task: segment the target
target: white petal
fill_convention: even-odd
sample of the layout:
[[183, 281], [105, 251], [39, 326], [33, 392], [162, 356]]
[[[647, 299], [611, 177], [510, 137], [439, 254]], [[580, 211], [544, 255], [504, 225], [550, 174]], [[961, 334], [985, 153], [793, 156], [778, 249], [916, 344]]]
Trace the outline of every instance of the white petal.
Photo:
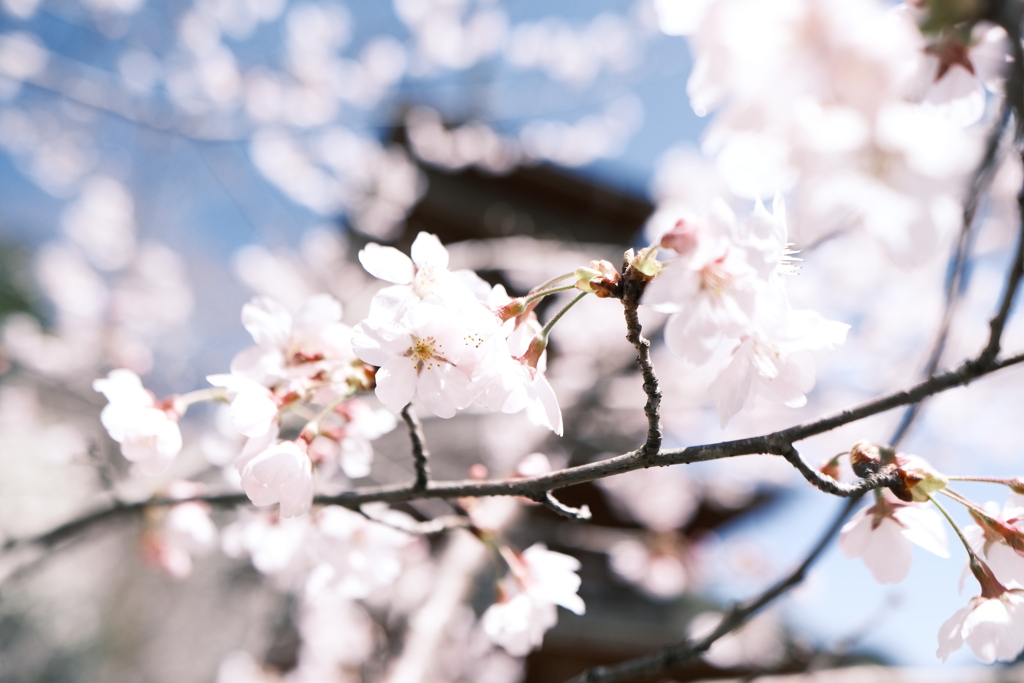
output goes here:
[[410, 258], [395, 248], [381, 245], [374, 243], [370, 243], [358, 253], [359, 260], [368, 273], [379, 279], [398, 284], [409, 284], [414, 279], [414, 265]]
[[391, 413], [398, 414], [411, 401], [416, 391], [418, 378], [415, 366], [409, 359], [399, 357], [387, 362], [377, 371], [375, 392], [377, 397]]
[[936, 654], [942, 661], [946, 661], [951, 653], [959, 649], [963, 644], [962, 630], [964, 621], [973, 609], [971, 603], [967, 607], [962, 608], [956, 612], [947, 620], [942, 625], [939, 630], [938, 637], [939, 646]]
[[241, 319], [244, 327], [248, 330], [257, 344], [264, 347], [273, 348], [284, 348], [288, 345], [292, 328], [292, 318], [286, 309], [278, 302], [268, 297], [254, 297], [251, 301], [243, 306]]
[[412, 261], [419, 267], [427, 266], [437, 269], [447, 269], [449, 261], [449, 254], [436, 235], [420, 232], [412, 244], [411, 251]]
[[341, 445], [341, 467], [346, 476], [351, 479], [365, 477], [370, 475], [374, 452], [370, 442], [364, 439], [354, 438], [346, 438]]
[[913, 506], [900, 506], [893, 515], [903, 526], [902, 533], [905, 538], [928, 551], [941, 557], [946, 558], [950, 556], [947, 545], [946, 526], [945, 520], [935, 511], [929, 508]]
[[144, 388], [140, 378], [135, 372], [127, 369], [116, 369], [111, 371], [105, 379], [98, 379], [93, 382], [93, 389], [98, 392], [103, 393], [109, 403], [123, 403], [149, 407], [153, 405], [152, 395]]

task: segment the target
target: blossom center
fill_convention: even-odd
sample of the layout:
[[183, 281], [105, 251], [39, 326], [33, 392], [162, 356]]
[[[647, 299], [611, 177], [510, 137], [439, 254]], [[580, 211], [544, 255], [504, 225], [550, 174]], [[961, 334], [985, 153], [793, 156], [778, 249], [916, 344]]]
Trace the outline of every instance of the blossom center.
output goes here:
[[442, 345], [433, 337], [426, 337], [420, 338], [413, 336], [413, 343], [409, 348], [404, 355], [412, 360], [418, 371], [440, 367], [440, 363], [451, 363], [442, 354]]
[[700, 272], [702, 289], [709, 291], [716, 295], [721, 295], [728, 285], [732, 277], [725, 263], [728, 254], [724, 254], [701, 268]]

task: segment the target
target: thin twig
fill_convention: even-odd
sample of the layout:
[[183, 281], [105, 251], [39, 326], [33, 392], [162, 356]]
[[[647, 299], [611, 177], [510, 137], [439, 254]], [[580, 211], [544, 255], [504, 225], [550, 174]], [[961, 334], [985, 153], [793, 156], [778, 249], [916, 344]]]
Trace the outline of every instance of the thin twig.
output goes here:
[[422, 425], [410, 403], [405, 406], [402, 411], [402, 416], [408, 426], [412, 449], [416, 476], [412, 487], [413, 491], [423, 491], [429, 486], [429, 454], [424, 435]]
[[639, 453], [652, 464], [660, 450], [662, 441], [662, 431], [660, 423], [660, 406], [662, 395], [659, 389], [658, 382], [651, 359], [649, 340], [642, 336], [642, 328], [638, 316], [638, 308], [645, 285], [645, 281], [629, 277], [630, 272], [628, 268], [623, 275], [624, 287], [622, 302], [627, 325], [627, 339], [638, 351], [637, 363], [643, 376], [643, 389], [647, 398], [644, 410], [648, 424], [647, 438]]
[[[1024, 6], [1019, 2], [1004, 1], [995, 5], [996, 13], [995, 19], [1007, 32], [1011, 51], [1013, 58], [1006, 84], [1006, 99], [1010, 107], [1014, 109], [1016, 126], [1015, 139], [1019, 144], [1024, 138], [1024, 49], [1021, 44], [1021, 23], [1024, 18]], [[1000, 351], [1002, 334], [1021, 278], [1024, 274], [1024, 187], [1018, 195], [1018, 203], [1022, 217], [1021, 232], [1014, 261], [1008, 276], [1000, 307], [997, 313], [990, 322], [990, 334], [988, 343], [977, 361], [982, 365], [995, 361]]]
[[722, 637], [738, 629], [760, 610], [803, 581], [808, 571], [842, 527], [847, 517], [858, 503], [861, 494], [851, 498], [802, 563], [791, 573], [755, 598], [742, 604], [736, 604], [722, 620], [712, 633], [697, 641], [689, 641], [666, 648], [660, 652], [611, 666], [591, 668], [566, 683], [612, 683], [664, 673], [699, 657]]
[[[954, 317], [965, 287], [965, 275], [976, 225], [975, 220], [980, 200], [995, 174], [997, 166], [999, 148], [1010, 119], [1011, 105], [1005, 101], [997, 123], [989, 132], [983, 157], [971, 179], [963, 205], [961, 229], [959, 237], [950, 258], [945, 286], [945, 303], [940, 325], [922, 375], [926, 378], [931, 376], [937, 371], [947, 342]], [[889, 442], [893, 448], [903, 439], [920, 411], [922, 403], [918, 402], [908, 407]]]
[[992, 362], [998, 355], [1000, 351], [1002, 334], [1022, 277], [1024, 277], [1024, 189], [1022, 189], [1018, 197], [1022, 221], [1015, 257], [1007, 278], [1000, 306], [998, 312], [990, 321], [990, 335], [988, 343], [979, 358], [980, 363]]
[[588, 506], [584, 505], [578, 508], [569, 506], [557, 500], [551, 491], [547, 491], [543, 493], [531, 496], [531, 500], [541, 504], [558, 514], [573, 520], [584, 521], [591, 519], [591, 512]]
[[[433, 535], [457, 528], [466, 528], [472, 526], [472, 522], [467, 517], [456, 515], [446, 515], [423, 521], [410, 520], [405, 522], [403, 517], [396, 517], [392, 519], [371, 515], [361, 507], [355, 511], [370, 521], [397, 530], [416, 535]], [[404, 520], [399, 522], [399, 518]]]

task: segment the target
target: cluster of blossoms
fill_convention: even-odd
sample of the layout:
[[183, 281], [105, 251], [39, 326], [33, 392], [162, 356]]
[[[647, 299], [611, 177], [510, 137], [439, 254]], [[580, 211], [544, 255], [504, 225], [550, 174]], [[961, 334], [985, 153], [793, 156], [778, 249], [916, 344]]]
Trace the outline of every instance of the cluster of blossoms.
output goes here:
[[[358, 255], [367, 272], [392, 284], [374, 294], [367, 317], [352, 329], [341, 322], [342, 304], [328, 295], [314, 295], [293, 312], [267, 296], [257, 297], [243, 307], [242, 322], [256, 343], [234, 356], [230, 373], [209, 376], [213, 388], [157, 401], [131, 370], [119, 369], [93, 385], [110, 401], [101, 416], [105, 427], [143, 474], [158, 474], [168, 468], [183, 446], [178, 421], [190, 404], [207, 399], [225, 402], [232, 427], [245, 439], [233, 463], [242, 490], [257, 507], [279, 505], [280, 521], [262, 512], [226, 528], [223, 545], [230, 555], [250, 554], [255, 567], [305, 595], [336, 594], [348, 600], [362, 599], [396, 580], [410, 536], [397, 530], [416, 526], [403, 513], [377, 510], [373, 521], [338, 506], [312, 509], [317, 480], [341, 471], [348, 479], [369, 476], [373, 453], [371, 441], [394, 428], [397, 415], [414, 401], [439, 417], [449, 418], [474, 403], [498, 413], [524, 413], [531, 422], [562, 434], [562, 417], [555, 394], [544, 373], [548, 332], [562, 313], [543, 326], [533, 309], [541, 298], [571, 289], [577, 294], [562, 312], [590, 292], [602, 298], [623, 296], [622, 276], [607, 262], [597, 260], [514, 299], [471, 272], [448, 270], [448, 252], [434, 235], [419, 233], [408, 256], [393, 248], [370, 243]], [[709, 352], [726, 338], [753, 349], [749, 352], [734, 349], [730, 370], [743, 398], [727, 410], [738, 411], [751, 391], [751, 378], [765, 369], [749, 370], [760, 356], [771, 354], [780, 365], [765, 381], [792, 405], [792, 395], [779, 388], [787, 383], [806, 384], [787, 375], [799, 366], [791, 354], [817, 346], [804, 341], [789, 345], [784, 356], [768, 345], [766, 307], [780, 297], [786, 317], [773, 328], [802, 325], [792, 336], [822, 334], [841, 338], [845, 326], [822, 321], [816, 314], [788, 311], [778, 272], [788, 264], [781, 199], [772, 216], [760, 207], [746, 224], [712, 222], [708, 230], [690, 230], [684, 222], [661, 238], [661, 246], [677, 257], [662, 265], [654, 247], [626, 257], [629, 276], [649, 286], [651, 304], [676, 311], [669, 323], [670, 346], [693, 339]], [[519, 554], [500, 546], [510, 573], [499, 583], [499, 601], [483, 615], [481, 626], [493, 642], [519, 657], [538, 645], [557, 620], [557, 605], [582, 615], [585, 606], [579, 596], [578, 560], [536, 545]], [[188, 574], [191, 553], [208, 550], [218, 535], [203, 505], [187, 500], [171, 508], [151, 538], [151, 555], [176, 575]], [[385, 409], [373, 409], [356, 394], [372, 388]], [[294, 416], [303, 421], [294, 438], [282, 438], [282, 433], [295, 432]], [[179, 486], [171, 496], [194, 497]], [[687, 321], [682, 311], [700, 310]]]
[[424, 407], [439, 417], [449, 418], [476, 401], [488, 409], [509, 414], [524, 411], [531, 421], [562, 435], [562, 419], [557, 400], [544, 374], [547, 338], [531, 308], [522, 300], [513, 301], [499, 284], [493, 288], [471, 271], [448, 271], [448, 253], [435, 236], [420, 232], [412, 246], [411, 259], [394, 248], [371, 243], [359, 253], [360, 261], [369, 273], [393, 284], [374, 295], [368, 318], [356, 326], [352, 346], [358, 358], [379, 368], [376, 374], [376, 396], [393, 412], [398, 413], [416, 396]]
[[[950, 479], [931, 468], [923, 459], [861, 441], [851, 449], [850, 460], [855, 472], [861, 476], [888, 468], [898, 475], [899, 483], [889, 491], [876, 490], [876, 503], [862, 510], [842, 528], [840, 539], [841, 548], [847, 557], [860, 557], [879, 583], [897, 583], [908, 577], [911, 561], [910, 542], [942, 557], [949, 557], [942, 516], [953, 525], [968, 554], [968, 568], [981, 585], [981, 592], [940, 627], [938, 655], [944, 662], [951, 653], [966, 644], [981, 662], [1013, 661], [1024, 649], [1024, 497], [1024, 483], [1020, 479], [994, 480], [1009, 486], [1012, 492], [1001, 513], [993, 501], [982, 508], [949, 488]], [[945, 510], [932, 496], [941, 493], [967, 507], [976, 524], [960, 530]], [[940, 512], [928, 507], [929, 502]]]
[[814, 381], [812, 351], [831, 350], [845, 341], [848, 325], [826, 320], [815, 311], [791, 309], [785, 289], [783, 275], [794, 272], [794, 260], [789, 248], [784, 200], [777, 194], [771, 213], [758, 201], [752, 214], [742, 223], [723, 200], [717, 199], [702, 217], [680, 219], [671, 229], [652, 236], [663, 250], [673, 256], [647, 288], [643, 302], [658, 311], [672, 314], [665, 327], [665, 343], [672, 353], [698, 366], [713, 360], [723, 366], [711, 389], [723, 425], [744, 407], [750, 408], [758, 393], [791, 407], [803, 406]]
[[690, 33], [696, 62], [687, 89], [697, 114], [719, 109], [706, 134], [704, 146], [731, 192], [750, 199], [777, 190], [793, 192], [802, 241], [860, 226], [879, 239], [901, 262], [919, 262], [934, 251], [938, 236], [951, 230], [958, 221], [957, 192], [981, 155], [977, 131], [964, 129], [988, 112], [988, 91], [998, 95], [1010, 45], [1003, 30], [984, 23], [949, 21], [971, 11], [941, 0], [897, 8], [879, 0], [788, 0], [782, 3], [763, 3], [744, 0], [714, 0], [702, 3], [664, 3], [667, 12], [687, 14], [681, 32]]

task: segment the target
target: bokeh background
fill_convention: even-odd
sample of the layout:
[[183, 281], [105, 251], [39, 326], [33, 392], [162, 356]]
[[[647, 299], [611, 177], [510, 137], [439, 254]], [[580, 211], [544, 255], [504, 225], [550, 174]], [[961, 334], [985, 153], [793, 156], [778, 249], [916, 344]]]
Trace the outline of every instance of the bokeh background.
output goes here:
[[[249, 342], [238, 311], [254, 293], [269, 294], [296, 308], [311, 292], [329, 291], [345, 303], [347, 323], [358, 322], [377, 286], [352, 258], [368, 240], [405, 246], [423, 229], [452, 244], [453, 266], [470, 267], [517, 293], [597, 257], [617, 262], [624, 247], [643, 245], [647, 222], [702, 208], [717, 193], [743, 208], [699, 152], [705, 119], [694, 114], [685, 95], [691, 53], [651, 0], [552, 3], [523, 0], [395, 0], [391, 3], [289, 2], [282, 0], [3, 0], [0, 10], [0, 295], [0, 535], [7, 540], [45, 531], [94, 505], [112, 490], [133, 499], [161, 490], [169, 478], [134, 477], [98, 425], [101, 400], [90, 383], [114, 367], [133, 367], [159, 396], [198, 389]], [[588, 502], [597, 514], [592, 529], [557, 521], [532, 507], [519, 529], [524, 545], [538, 538], [585, 559], [583, 596], [592, 607], [590, 621], [563, 620], [525, 670], [530, 680], [562, 680], [603, 651], [634, 654], [692, 631], [694, 614], [752, 595], [802, 557], [843, 504], [810, 488], [793, 470], [765, 455], [629, 477], [567, 493], [567, 502]], [[289, 599], [240, 561], [198, 558], [193, 576], [178, 582], [147, 562], [138, 537], [145, 524], [95, 530], [72, 547], [30, 557], [6, 557], [0, 595], [0, 681], [215, 680], [218, 664], [234, 649], [286, 670], [295, 650]], [[951, 233], [920, 266], [899, 268], [870, 238], [851, 230], [798, 248], [805, 262], [789, 286], [793, 302], [854, 326], [844, 348], [819, 360], [818, 385], [806, 407], [794, 410], [761, 402], [722, 429], [706, 389], [711, 377], [658, 351], [669, 447], [715, 441], [780, 429], [918, 380], [941, 317]], [[751, 625], [749, 640], [681, 681], [732, 671], [798, 671], [869, 660], [917, 670], [927, 680], [997, 680], [979, 668], [963, 650], [941, 669], [934, 655], [937, 627], [973, 593], [958, 594], [963, 555], [945, 561], [919, 552], [906, 582], [885, 588], [833, 546], [804, 585]], [[500, 473], [537, 449], [562, 466], [627, 451], [642, 431], [642, 397], [618, 309], [596, 300], [574, 310], [555, 331], [551, 377], [574, 432], [561, 443], [507, 417], [471, 416], [454, 433], [437, 420], [427, 421], [438, 471], [459, 478], [477, 461]], [[1022, 475], [1021, 370], [1012, 369], [929, 400], [902, 446], [952, 473]], [[949, 365], [975, 352], [984, 340], [1017, 229], [1012, 205], [1021, 181], [1019, 166], [1002, 166], [983, 214], [945, 361]], [[172, 476], [199, 476], [220, 491], [233, 485], [218, 474], [236, 446], [218, 430], [215, 409], [192, 412], [185, 423], [191, 456]], [[823, 462], [861, 438], [886, 441], [902, 415], [895, 411], [812, 439], [801, 447], [806, 458]], [[408, 470], [404, 441], [382, 440], [373, 479], [393, 482]], [[1004, 348], [1019, 349], [1024, 330], [1013, 316]], [[962, 487], [979, 502], [1004, 498], [990, 487]], [[655, 339], [661, 318], [646, 316]]]

